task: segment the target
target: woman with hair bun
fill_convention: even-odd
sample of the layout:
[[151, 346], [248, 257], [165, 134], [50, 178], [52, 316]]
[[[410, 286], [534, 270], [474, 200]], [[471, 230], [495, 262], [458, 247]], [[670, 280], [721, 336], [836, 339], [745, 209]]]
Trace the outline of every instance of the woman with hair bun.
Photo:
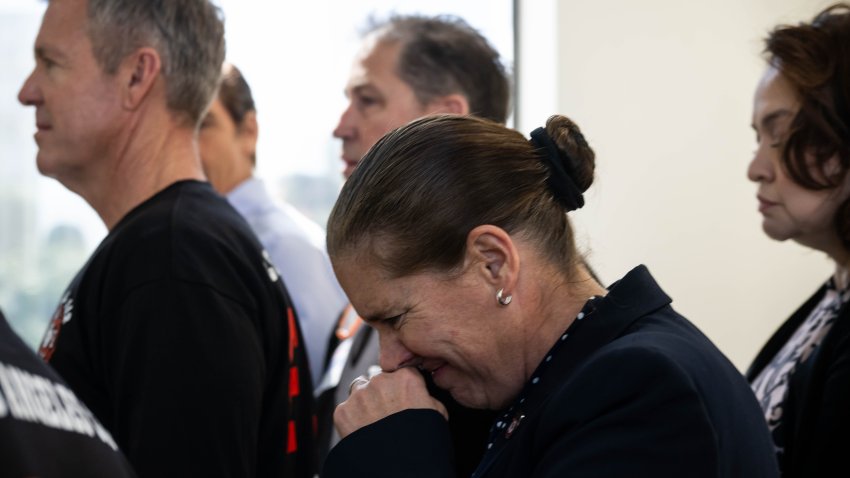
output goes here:
[[776, 462], [764, 420], [747, 382], [705, 336], [669, 306], [671, 301], [642, 265], [606, 289], [593, 279], [576, 249], [567, 213], [584, 205], [583, 192], [593, 183], [594, 153], [573, 121], [555, 115], [529, 139], [500, 125], [474, 117], [436, 116], [418, 120], [388, 134], [370, 150], [344, 187], [328, 222], [328, 249], [335, 271], [355, 310], [379, 332], [381, 372], [352, 381], [350, 397], [335, 410], [335, 425], [343, 438], [326, 460], [323, 477], [453, 477], [452, 448], [444, 405], [427, 394], [423, 373], [465, 406], [499, 411], [475, 477], [623, 476], [776, 477]]
[[748, 178], [758, 184], [757, 200], [764, 233], [774, 240], [790, 240], [826, 255], [835, 265], [835, 272], [777, 331], [756, 357], [747, 374], [769, 424], [783, 477], [847, 476], [846, 452], [850, 449], [850, 258], [850, 76], [850, 5], [841, 3], [825, 9], [810, 22], [774, 28], [766, 40], [767, 68], [755, 92], [753, 120], [758, 146], [748, 169]]

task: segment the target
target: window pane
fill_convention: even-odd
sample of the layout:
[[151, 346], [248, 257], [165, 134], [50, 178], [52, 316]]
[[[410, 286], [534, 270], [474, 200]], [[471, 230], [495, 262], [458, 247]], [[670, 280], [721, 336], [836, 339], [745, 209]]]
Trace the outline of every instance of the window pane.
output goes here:
[[[225, 19], [229, 61], [239, 66], [254, 91], [259, 116], [258, 173], [281, 199], [287, 200], [323, 225], [341, 183], [340, 143], [330, 135], [345, 104], [343, 90], [353, 58], [360, 43], [359, 33], [369, 17], [386, 18], [390, 13], [457, 14], [483, 33], [501, 53], [509, 67], [513, 60], [513, 32], [512, 1], [504, 0], [354, 1], [330, 0], [303, 2], [270, 2], [263, 0], [220, 0]], [[34, 65], [32, 47], [46, 3], [38, 0], [4, 0], [0, 5], [0, 58], [5, 58], [5, 71], [0, 77], [0, 280], [0, 306], [14, 328], [33, 346], [38, 342], [64, 288], [104, 236], [105, 228], [88, 204], [53, 180], [41, 177], [35, 167], [36, 146], [32, 137], [35, 130], [33, 109], [21, 106], [16, 99], [18, 90]]]

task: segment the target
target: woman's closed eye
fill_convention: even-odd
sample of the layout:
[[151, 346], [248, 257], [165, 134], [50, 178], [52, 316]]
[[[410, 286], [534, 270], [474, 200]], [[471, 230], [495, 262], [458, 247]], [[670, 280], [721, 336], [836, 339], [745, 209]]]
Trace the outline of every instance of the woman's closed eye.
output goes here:
[[381, 323], [388, 325], [397, 330], [403, 322], [403, 317], [404, 319], [405, 314], [400, 314], [395, 316], [384, 319], [381, 320]]

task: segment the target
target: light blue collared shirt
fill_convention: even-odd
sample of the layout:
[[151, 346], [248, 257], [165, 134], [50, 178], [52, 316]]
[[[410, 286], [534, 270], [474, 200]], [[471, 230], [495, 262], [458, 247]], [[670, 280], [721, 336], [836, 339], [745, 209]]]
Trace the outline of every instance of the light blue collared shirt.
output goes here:
[[326, 250], [324, 230], [289, 204], [274, 201], [259, 178], [249, 178], [228, 194], [227, 199], [246, 220], [268, 253], [274, 266], [279, 270], [293, 303], [305, 341], [314, 386], [318, 384], [323, 371], [323, 365], [328, 341], [342, 311], [348, 302], [334, 275]]

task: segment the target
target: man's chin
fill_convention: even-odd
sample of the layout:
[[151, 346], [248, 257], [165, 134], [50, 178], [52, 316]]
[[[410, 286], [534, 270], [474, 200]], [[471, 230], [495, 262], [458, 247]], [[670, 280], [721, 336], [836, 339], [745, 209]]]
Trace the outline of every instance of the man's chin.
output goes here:
[[346, 166], [342, 173], [344, 178], [346, 180], [350, 178], [350, 177], [353, 173], [356, 166], [356, 164], [352, 164], [346, 163]]
[[54, 169], [49, 155], [40, 148], [37, 154], [36, 159], [36, 166], [39, 173], [44, 176], [52, 177], [51, 173]]
[[61, 168], [61, 159], [56, 157], [56, 155], [49, 154], [42, 149], [40, 149], [36, 157], [36, 166], [38, 171], [42, 176], [54, 179], [65, 185], [65, 181], [62, 179], [69, 179], [70, 171], [66, 168]]

